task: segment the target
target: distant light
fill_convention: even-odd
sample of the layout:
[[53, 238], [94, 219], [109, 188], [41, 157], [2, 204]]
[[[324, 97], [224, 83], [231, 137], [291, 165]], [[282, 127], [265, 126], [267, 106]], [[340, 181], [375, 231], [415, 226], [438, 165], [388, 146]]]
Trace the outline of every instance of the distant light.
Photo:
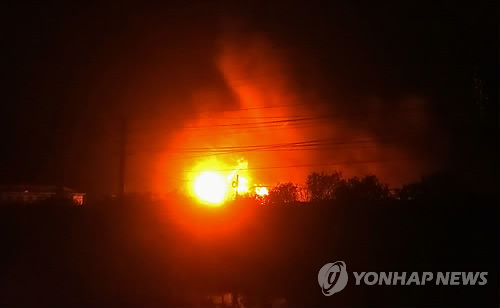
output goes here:
[[267, 188], [265, 187], [256, 187], [255, 191], [257, 195], [262, 196], [268, 195], [268, 193], [269, 193]]

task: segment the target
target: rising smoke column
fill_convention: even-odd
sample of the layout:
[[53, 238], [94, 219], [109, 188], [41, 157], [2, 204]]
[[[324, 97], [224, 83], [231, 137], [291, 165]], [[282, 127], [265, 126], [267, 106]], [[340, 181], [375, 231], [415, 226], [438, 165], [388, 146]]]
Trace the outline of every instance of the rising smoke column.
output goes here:
[[[173, 135], [171, 148], [196, 148], [217, 149], [221, 147], [233, 147], [237, 148], [259, 145], [269, 145], [316, 140], [327, 140], [323, 145], [293, 150], [281, 149], [227, 153], [210, 157], [210, 151], [177, 161], [172, 161], [170, 169], [179, 172], [176, 177], [188, 182], [192, 180], [185, 172], [194, 166], [220, 166], [223, 170], [237, 168], [239, 159], [247, 161], [250, 170], [242, 171], [254, 183], [274, 184], [287, 181], [303, 184], [308, 174], [313, 171], [340, 171], [346, 176], [360, 176], [374, 174], [394, 187], [417, 179], [432, 168], [420, 148], [429, 142], [427, 137], [435, 128], [427, 108], [426, 100], [418, 95], [407, 95], [389, 103], [378, 96], [346, 96], [333, 85], [329, 85], [329, 96], [323, 94], [323, 82], [319, 81], [317, 87], [304, 87], [299, 83], [305, 76], [297, 76], [294, 59], [295, 54], [259, 34], [239, 35], [233, 32], [219, 37], [217, 52], [213, 60], [235, 103], [227, 105], [227, 94], [220, 93], [220, 89], [208, 88], [194, 91], [191, 104], [198, 107], [198, 113]], [[312, 80], [321, 80], [321, 74], [314, 74], [314, 61], [311, 61]], [[293, 122], [304, 117], [311, 120], [300, 122]], [[288, 168], [276, 168], [281, 166], [296, 166]], [[278, 121], [274, 124], [261, 124], [272, 122]], [[446, 139], [441, 138], [442, 145]]]

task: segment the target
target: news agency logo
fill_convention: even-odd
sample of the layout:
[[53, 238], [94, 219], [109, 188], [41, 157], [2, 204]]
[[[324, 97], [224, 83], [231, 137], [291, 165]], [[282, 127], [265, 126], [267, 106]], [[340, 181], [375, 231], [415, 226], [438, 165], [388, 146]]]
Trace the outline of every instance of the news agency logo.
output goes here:
[[[423, 286], [431, 284], [446, 286], [451, 285], [475, 286], [474, 285], [482, 286], [487, 284], [487, 280], [488, 272], [436, 272], [438, 273], [429, 272], [353, 272], [355, 280], [355, 285], [358, 286], [362, 284], [370, 286], [375, 285], [399, 285], [403, 286], [414, 285]], [[318, 282], [325, 296], [330, 296], [343, 290], [348, 282], [348, 275], [344, 261], [337, 261], [337, 262], [325, 264], [320, 270], [318, 274]]]
[[328, 263], [323, 266], [320, 270], [318, 274], [318, 282], [322, 289], [322, 291], [325, 296], [330, 296], [334, 294], [339, 292], [344, 289], [346, 285], [348, 280], [348, 276], [345, 263], [342, 261], [337, 261], [333, 263]]

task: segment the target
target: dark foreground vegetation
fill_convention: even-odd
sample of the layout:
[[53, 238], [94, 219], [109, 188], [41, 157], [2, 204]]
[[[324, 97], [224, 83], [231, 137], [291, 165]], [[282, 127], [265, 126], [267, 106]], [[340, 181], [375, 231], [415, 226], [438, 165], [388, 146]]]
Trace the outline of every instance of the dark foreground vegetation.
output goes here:
[[[237, 200], [220, 208], [211, 208], [198, 205], [180, 196], [171, 195], [169, 202], [154, 202], [143, 200], [104, 201], [79, 208], [56, 202], [27, 206], [5, 206], [0, 209], [1, 245], [0, 306], [145, 307], [188, 306], [215, 306], [208, 296], [225, 293], [242, 294], [243, 307], [282, 305], [290, 307], [307, 306], [498, 306], [498, 206], [496, 196], [455, 193], [446, 197], [418, 198], [414, 200], [346, 198], [264, 205], [253, 199]], [[489, 272], [486, 286], [355, 286], [352, 271], [360, 272], [469, 271]], [[323, 296], [317, 281], [318, 271], [324, 264], [339, 260], [345, 261], [351, 280], [344, 290], [330, 297]]]

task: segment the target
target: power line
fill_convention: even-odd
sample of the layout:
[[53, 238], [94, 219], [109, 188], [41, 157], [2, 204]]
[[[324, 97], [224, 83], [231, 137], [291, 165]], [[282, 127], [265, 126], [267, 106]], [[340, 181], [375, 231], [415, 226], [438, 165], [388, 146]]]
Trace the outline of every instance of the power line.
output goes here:
[[254, 110], [271, 109], [284, 108], [301, 106], [305, 106], [310, 105], [308, 106], [314, 105], [312, 106], [323, 105], [329, 105], [330, 103], [325, 102], [322, 102], [318, 103], [313, 103], [315, 104], [307, 103], [288, 104], [280, 105], [276, 105], [264, 106], [256, 107], [228, 109], [223, 109], [215, 110], [203, 111], [199, 113], [221, 112], [226, 112], [243, 111]]
[[[272, 145], [272, 146], [261, 148], [236, 149], [234, 150], [217, 151], [209, 154], [198, 155], [192, 156], [180, 157], [183, 159], [199, 158], [200, 157], [215, 156], [231, 154], [238, 153], [251, 152], [267, 150], [279, 148], [283, 148], [283, 146], [279, 145]], [[332, 143], [329, 145], [357, 144], [355, 143], [375, 143], [378, 141], [372, 140], [374, 141], [370, 141], [348, 142], [344, 142]], [[318, 146], [313, 144], [311, 145], [304, 145], [301, 147], [307, 147]], [[193, 152], [196, 153], [205, 153], [209, 151], [201, 151], [199, 152]], [[194, 153], [192, 152], [187, 152], [190, 153]], [[294, 149], [298, 150], [297, 148]]]
[[[321, 150], [344, 149], [337, 146], [353, 145], [372, 144], [375, 146], [382, 144], [390, 144], [396, 141], [394, 138], [348, 140], [342, 139], [331, 139], [320, 139], [308, 141], [288, 143], [247, 146], [240, 146], [236, 147], [232, 146], [226, 147], [202, 148], [189, 148], [177, 150], [177, 153], [181, 154], [186, 153], [190, 154], [195, 153], [206, 153], [208, 154], [189, 156], [177, 157], [181, 159], [185, 159], [232, 154], [236, 153], [266, 151], [286, 151]], [[368, 148], [366, 147], [351, 147], [351, 149], [362, 148]], [[176, 151], [172, 149], [171, 153], [176, 153]]]
[[190, 129], [208, 128], [221, 127], [227, 127], [234, 128], [232, 127], [245, 128], [252, 128], [252, 126], [260, 125], [257, 127], [264, 127], [275, 124], [280, 124], [307, 121], [322, 120], [327, 119], [333, 116], [318, 116], [316, 117], [305, 117], [292, 119], [276, 120], [271, 121], [249, 122], [240, 123], [218, 124], [205, 125], [193, 126], [184, 126], [181, 128]]
[[[378, 159], [374, 160], [352, 161], [348, 161], [329, 163], [306, 164], [302, 164], [281, 166], [267, 166], [259, 167], [241, 168], [237, 171], [256, 170], [275, 169], [298, 168], [329, 166], [350, 165], [357, 164], [382, 163], [384, 163], [399, 161], [420, 160], [416, 158], [411, 159], [410, 157], [405, 159]], [[212, 169], [208, 171], [226, 172], [230, 172], [235, 170], [235, 168], [231, 169]], [[184, 171], [184, 173], [195, 173], [200, 171]]]
[[209, 119], [226, 120], [248, 120], [267, 119], [284, 119], [301, 118], [305, 116], [303, 115], [289, 115], [285, 116], [261, 116], [247, 117], [243, 116], [239, 117], [212, 117]]
[[242, 129], [259, 128], [278, 127], [284, 124], [291, 125], [302, 122], [331, 120], [337, 118], [346, 119], [351, 117], [367, 115], [380, 114], [390, 115], [390, 113], [413, 112], [416, 111], [412, 109], [398, 110], [389, 110], [367, 110], [355, 112], [334, 114], [330, 114], [318, 116], [305, 117], [303, 116], [265, 117], [247, 117], [248, 120], [254, 120], [275, 118], [278, 120], [252, 121], [234, 123], [212, 124], [189, 126], [185, 126], [171, 127], [174, 128], [191, 130], [212, 128], [217, 129]]
[[[360, 147], [360, 145], [367, 145], [372, 144], [374, 146], [394, 144], [398, 142], [403, 142], [406, 140], [401, 140], [398, 135], [388, 135], [375, 138], [361, 138], [357, 137], [345, 138], [336, 138], [318, 139], [305, 141], [284, 143], [276, 143], [256, 145], [228, 146], [200, 147], [176, 148], [159, 148], [155, 149], [153, 148], [145, 149], [141, 147], [141, 151], [167, 152], [174, 155], [195, 154], [203, 154], [192, 156], [177, 157], [173, 159], [185, 159], [210, 156], [222, 155], [236, 153], [262, 151], [298, 151], [305, 150], [309, 151], [314, 150], [330, 150], [335, 149], [339, 150], [346, 149], [367, 148], [367, 146]], [[135, 146], [137, 149], [139, 146]]]
[[[257, 145], [234, 146], [224, 146], [216, 147], [216, 149], [234, 149], [257, 148], [264, 148], [278, 146], [294, 146], [314, 144], [318, 144], [322, 143], [331, 142], [343, 141], [346, 139], [325, 138], [321, 139], [316, 139], [304, 141], [291, 142], [283, 143], [277, 143]], [[183, 151], [188, 150], [210, 150], [215, 148], [207, 147], [194, 147], [190, 148], [182, 148], [177, 150]]]
[[[313, 127], [321, 122], [337, 118], [341, 120], [345, 119], [354, 120], [351, 118], [365, 115], [382, 114], [389, 115], [389, 113], [414, 112], [414, 109], [397, 109], [395, 110], [368, 110], [346, 113], [330, 114], [319, 116], [306, 117], [302, 116], [291, 116], [265, 117], [247, 117], [242, 119], [255, 120], [240, 123], [212, 124], [188, 126], [170, 126], [169, 129], [182, 129], [189, 133], [201, 131], [205, 132], [208, 129], [213, 129], [219, 131], [224, 131], [223, 134], [245, 134], [251, 132], [251, 130], [258, 131], [264, 128], [269, 129], [291, 129], [305, 127]], [[239, 132], [239, 130], [246, 130], [243, 132]], [[212, 132], [206, 135], [211, 135], [214, 133]], [[259, 121], [257, 120], [264, 119], [264, 121]], [[285, 105], [289, 107], [294, 105]], [[224, 120], [224, 117], [218, 120]], [[232, 118], [236, 120], [241, 118]], [[362, 120], [365, 118], [361, 118], [357, 120]], [[254, 107], [258, 109], [262, 107]]]

